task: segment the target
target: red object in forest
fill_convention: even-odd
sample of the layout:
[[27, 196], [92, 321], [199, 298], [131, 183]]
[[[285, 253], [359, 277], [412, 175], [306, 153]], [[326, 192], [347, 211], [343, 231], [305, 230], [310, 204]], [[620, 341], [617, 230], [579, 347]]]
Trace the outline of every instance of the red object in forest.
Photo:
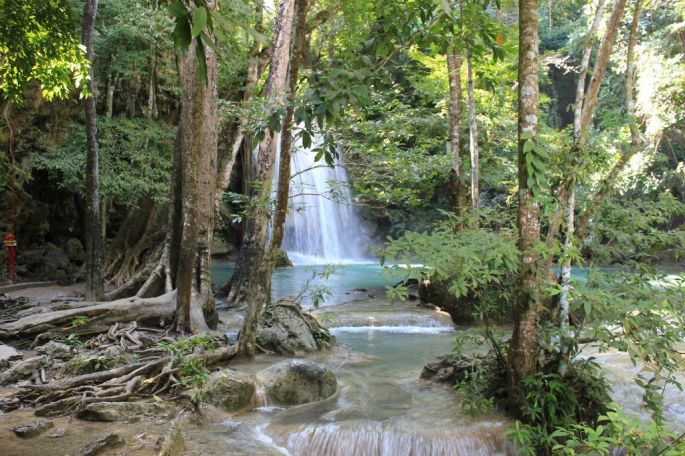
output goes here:
[[17, 242], [13, 233], [9, 233], [5, 238], [3, 244], [7, 249], [8, 253], [9, 275], [10, 280], [13, 282], [15, 281], [15, 259]]

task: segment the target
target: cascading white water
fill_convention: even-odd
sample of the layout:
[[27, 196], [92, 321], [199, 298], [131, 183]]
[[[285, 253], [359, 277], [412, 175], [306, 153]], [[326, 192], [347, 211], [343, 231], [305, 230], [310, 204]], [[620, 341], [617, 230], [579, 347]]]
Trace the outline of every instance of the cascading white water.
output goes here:
[[[294, 264], [354, 263], [369, 260], [362, 248], [366, 238], [359, 215], [355, 212], [348, 174], [345, 168], [341, 150], [339, 158], [332, 168], [327, 166], [324, 161], [315, 161], [316, 153], [312, 150], [322, 143], [322, 138], [315, 135], [311, 149], [304, 148], [299, 140], [294, 141], [291, 156], [291, 173], [293, 177], [290, 187], [290, 210], [286, 219], [283, 246]], [[277, 160], [280, 160], [280, 141], [278, 141]]]

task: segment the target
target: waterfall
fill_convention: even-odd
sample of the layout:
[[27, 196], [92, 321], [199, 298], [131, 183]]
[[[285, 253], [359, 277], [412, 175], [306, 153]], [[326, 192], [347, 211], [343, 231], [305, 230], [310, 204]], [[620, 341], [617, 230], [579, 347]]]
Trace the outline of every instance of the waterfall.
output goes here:
[[[293, 142], [291, 158], [291, 173], [293, 177], [290, 187], [290, 209], [286, 219], [283, 246], [294, 264], [356, 263], [369, 260], [362, 247], [367, 238], [362, 226], [361, 220], [354, 207], [349, 178], [345, 168], [341, 150], [339, 150], [339, 157], [332, 167], [327, 166], [323, 160], [315, 161], [315, 148], [323, 142], [321, 136], [314, 136], [312, 140], [312, 148], [304, 148], [298, 138]], [[278, 141], [277, 156], [277, 164], [280, 160], [280, 141]]]

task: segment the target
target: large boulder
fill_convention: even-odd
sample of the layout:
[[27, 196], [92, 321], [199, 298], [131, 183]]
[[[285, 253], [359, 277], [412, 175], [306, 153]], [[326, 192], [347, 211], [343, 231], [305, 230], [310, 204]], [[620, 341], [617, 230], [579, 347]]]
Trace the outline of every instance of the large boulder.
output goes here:
[[283, 405], [297, 405], [326, 399], [334, 395], [337, 390], [337, 381], [335, 376], [329, 368], [322, 364], [308, 360], [298, 359], [292, 359], [277, 363], [257, 373], [257, 380], [264, 388], [269, 399], [274, 402]]
[[243, 410], [251, 405], [253, 396], [255, 392], [255, 380], [254, 376], [244, 372], [231, 369], [224, 369], [211, 374], [203, 388], [203, 392], [206, 402], [229, 412], [235, 412]]
[[335, 343], [334, 337], [324, 328], [318, 322], [313, 316], [302, 310], [297, 302], [284, 300], [271, 305], [264, 311], [257, 335], [257, 342], [260, 347], [282, 354], [291, 355], [301, 352], [311, 352], [328, 348]]

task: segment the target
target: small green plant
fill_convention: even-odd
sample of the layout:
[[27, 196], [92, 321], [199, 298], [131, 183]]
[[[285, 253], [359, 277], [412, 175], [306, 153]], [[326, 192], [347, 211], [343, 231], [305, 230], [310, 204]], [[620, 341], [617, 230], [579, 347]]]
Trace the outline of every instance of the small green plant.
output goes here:
[[320, 279], [326, 281], [331, 275], [336, 273], [336, 269], [334, 265], [324, 265], [323, 270], [319, 271], [313, 268], [310, 269], [311, 273], [299, 294], [294, 298], [297, 303], [301, 304], [305, 298], [309, 299], [314, 307], [317, 308], [327, 300], [333, 296], [333, 291], [330, 286], [319, 284], [315, 284], [316, 279]]
[[90, 323], [90, 318], [86, 316], [80, 315], [74, 317], [71, 321], [71, 326], [74, 328], [85, 326], [89, 323]]

